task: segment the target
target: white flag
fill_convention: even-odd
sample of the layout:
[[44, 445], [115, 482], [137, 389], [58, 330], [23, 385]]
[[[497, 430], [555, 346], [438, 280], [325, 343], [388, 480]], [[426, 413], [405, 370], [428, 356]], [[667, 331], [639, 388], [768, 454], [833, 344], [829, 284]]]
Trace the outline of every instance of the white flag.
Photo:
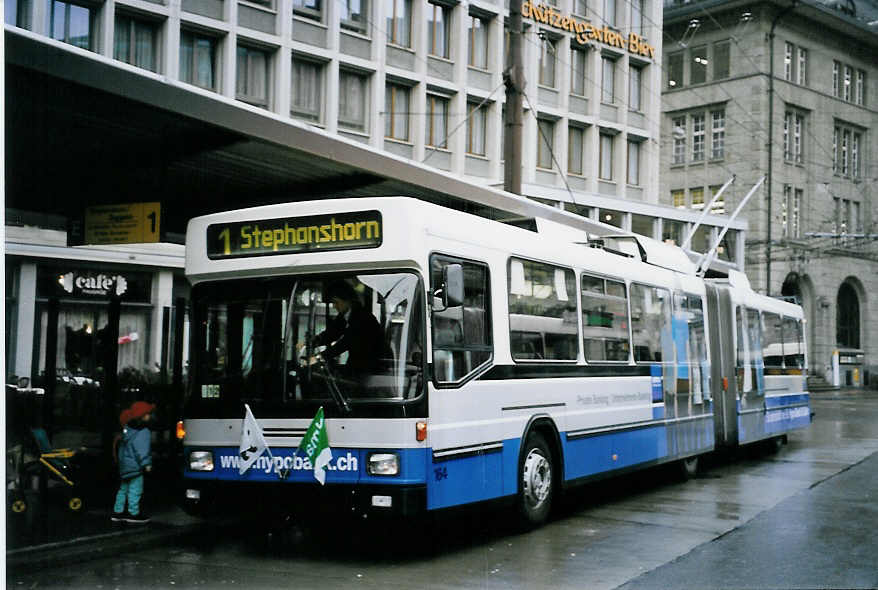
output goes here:
[[242, 435], [239, 450], [241, 461], [239, 465], [239, 475], [242, 475], [268, 448], [263, 435], [262, 429], [256, 420], [249, 407], [249, 405], [245, 404], [245, 415], [242, 425]]

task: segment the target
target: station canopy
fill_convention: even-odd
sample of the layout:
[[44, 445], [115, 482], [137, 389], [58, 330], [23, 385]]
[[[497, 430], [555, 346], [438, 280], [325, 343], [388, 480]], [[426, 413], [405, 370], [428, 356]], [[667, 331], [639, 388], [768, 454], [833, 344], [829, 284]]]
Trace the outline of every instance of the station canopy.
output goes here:
[[470, 183], [450, 174], [370, 147], [278, 115], [9, 26], [5, 34], [6, 209], [80, 218], [87, 206], [160, 201], [163, 232], [172, 241], [181, 241], [189, 218], [218, 211], [285, 202], [336, 197], [406, 195], [510, 223], [527, 223], [539, 216], [594, 234], [620, 230], [500, 190]]

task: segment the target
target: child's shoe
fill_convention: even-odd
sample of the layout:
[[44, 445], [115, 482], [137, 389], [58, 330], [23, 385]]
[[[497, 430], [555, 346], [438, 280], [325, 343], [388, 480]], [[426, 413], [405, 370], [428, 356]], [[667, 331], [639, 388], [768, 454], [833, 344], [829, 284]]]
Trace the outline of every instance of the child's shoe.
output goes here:
[[129, 515], [126, 510], [125, 512], [113, 512], [110, 518], [111, 522], [124, 522]]
[[133, 524], [145, 524], [150, 522], [150, 518], [143, 513], [141, 513], [137, 515], [127, 515], [124, 520], [125, 522]]

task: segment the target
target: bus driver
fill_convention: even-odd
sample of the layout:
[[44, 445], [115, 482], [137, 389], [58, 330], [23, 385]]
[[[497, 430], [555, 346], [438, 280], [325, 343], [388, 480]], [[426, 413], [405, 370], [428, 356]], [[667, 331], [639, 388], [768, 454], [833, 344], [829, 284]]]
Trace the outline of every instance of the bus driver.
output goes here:
[[[383, 332], [377, 320], [371, 312], [362, 305], [354, 288], [347, 282], [339, 280], [330, 283], [325, 294], [337, 311], [337, 315], [331, 320], [325, 330], [313, 338], [312, 346], [327, 346], [320, 354], [311, 357], [308, 361], [310, 365], [320, 360], [328, 361], [335, 359], [343, 353], [348, 351], [348, 358], [345, 365], [346, 371], [351, 378], [380, 372], [381, 362], [381, 353], [384, 349]], [[301, 348], [304, 343], [299, 343], [296, 348]]]

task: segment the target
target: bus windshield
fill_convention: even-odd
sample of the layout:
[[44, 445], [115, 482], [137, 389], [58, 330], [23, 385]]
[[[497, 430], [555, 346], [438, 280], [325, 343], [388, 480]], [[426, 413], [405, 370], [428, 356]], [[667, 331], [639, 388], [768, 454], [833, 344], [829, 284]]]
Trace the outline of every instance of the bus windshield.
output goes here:
[[204, 283], [192, 290], [197, 328], [194, 341], [195, 383], [191, 401], [203, 406], [218, 405], [240, 408], [241, 403], [251, 403], [261, 408], [323, 405], [337, 408], [340, 414], [349, 414], [359, 405], [380, 401], [404, 401], [417, 398], [423, 388], [423, 307], [419, 276], [410, 272], [365, 274], [333, 274], [260, 278]]

